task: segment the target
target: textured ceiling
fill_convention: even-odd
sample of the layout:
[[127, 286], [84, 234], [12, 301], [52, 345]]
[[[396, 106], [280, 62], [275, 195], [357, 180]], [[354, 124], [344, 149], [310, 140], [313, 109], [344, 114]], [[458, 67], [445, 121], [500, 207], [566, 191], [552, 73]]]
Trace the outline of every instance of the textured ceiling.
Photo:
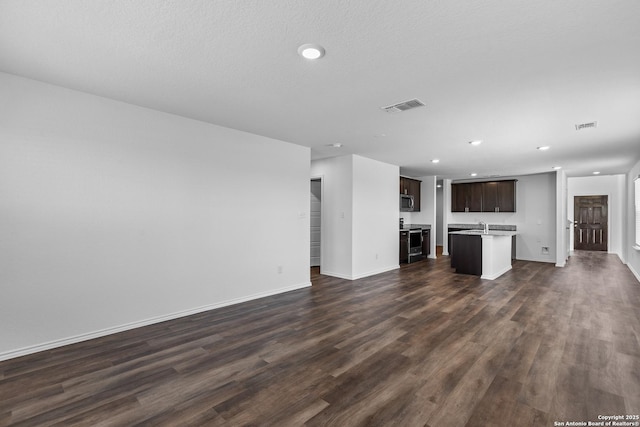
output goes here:
[[[561, 165], [569, 176], [627, 172], [640, 156], [640, 0], [603, 1], [571, 0], [404, 1], [196, 0], [186, 1], [132, 0], [1, 0], [0, 5], [0, 71], [311, 147], [313, 159], [352, 153], [401, 166], [404, 175], [466, 178], [472, 171], [481, 176], [550, 172], [553, 165]], [[297, 56], [298, 45], [317, 42], [326, 48], [326, 57], [314, 62]], [[384, 113], [381, 107], [418, 97], [427, 106], [397, 114]], [[597, 129], [575, 131], [575, 124], [598, 120]], [[476, 138], [485, 142], [476, 148], [467, 143]], [[535, 149], [540, 145], [552, 146], [546, 153]], [[341, 150], [326, 146], [342, 142]]]

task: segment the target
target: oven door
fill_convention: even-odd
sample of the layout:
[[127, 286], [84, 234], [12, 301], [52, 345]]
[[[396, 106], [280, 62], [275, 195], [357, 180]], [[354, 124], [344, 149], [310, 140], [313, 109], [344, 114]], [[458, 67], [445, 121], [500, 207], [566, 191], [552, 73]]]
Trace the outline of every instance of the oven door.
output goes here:
[[410, 230], [409, 235], [409, 255], [422, 255], [422, 230]]

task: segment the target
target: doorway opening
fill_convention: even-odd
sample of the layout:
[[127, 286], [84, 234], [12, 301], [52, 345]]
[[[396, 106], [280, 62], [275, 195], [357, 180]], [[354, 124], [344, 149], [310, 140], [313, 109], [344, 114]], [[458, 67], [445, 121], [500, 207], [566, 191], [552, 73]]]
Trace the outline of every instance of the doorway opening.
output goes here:
[[312, 274], [319, 274], [321, 263], [321, 238], [322, 208], [322, 180], [319, 178], [313, 178], [310, 183], [310, 263]]
[[608, 195], [595, 195], [593, 196], [574, 196], [574, 250], [601, 251], [608, 251]]

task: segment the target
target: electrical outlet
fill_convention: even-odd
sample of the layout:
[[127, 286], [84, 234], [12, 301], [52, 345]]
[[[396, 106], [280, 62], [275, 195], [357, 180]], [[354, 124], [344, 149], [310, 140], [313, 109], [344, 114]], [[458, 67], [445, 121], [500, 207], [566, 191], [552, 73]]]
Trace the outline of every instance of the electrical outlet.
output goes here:
[[549, 254], [549, 247], [543, 246], [541, 250], [541, 253], [544, 255]]
[[283, 266], [277, 266], [277, 272], [278, 274], [282, 274], [283, 272]]

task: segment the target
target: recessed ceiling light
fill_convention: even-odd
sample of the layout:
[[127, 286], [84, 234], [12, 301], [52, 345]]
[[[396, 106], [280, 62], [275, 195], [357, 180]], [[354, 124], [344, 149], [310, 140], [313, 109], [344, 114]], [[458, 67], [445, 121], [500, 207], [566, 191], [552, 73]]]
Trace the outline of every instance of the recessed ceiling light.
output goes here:
[[478, 145], [482, 144], [483, 141], [481, 140], [473, 140], [468, 143], [474, 146], [478, 146]]
[[545, 151], [549, 149], [551, 147], [547, 146], [540, 146], [536, 148], [541, 151]]
[[438, 188], [442, 188], [442, 185], [441, 184], [437, 184], [436, 187]]
[[341, 148], [343, 145], [340, 143], [331, 143], [333, 144], [328, 144], [327, 146], [335, 148]]
[[598, 175], [601, 173], [598, 171], [594, 171], [593, 173], [594, 175]]
[[470, 176], [474, 177], [477, 176], [477, 173], [473, 172], [475, 173], [471, 173]]
[[298, 49], [298, 53], [303, 57], [307, 59], [318, 59], [325, 55], [325, 49], [321, 46], [317, 44], [302, 44]]
[[553, 166], [552, 169], [557, 170], [559, 170], [563, 168], [560, 166]]
[[438, 159], [432, 159], [431, 162], [435, 164], [440, 162], [440, 160]]

